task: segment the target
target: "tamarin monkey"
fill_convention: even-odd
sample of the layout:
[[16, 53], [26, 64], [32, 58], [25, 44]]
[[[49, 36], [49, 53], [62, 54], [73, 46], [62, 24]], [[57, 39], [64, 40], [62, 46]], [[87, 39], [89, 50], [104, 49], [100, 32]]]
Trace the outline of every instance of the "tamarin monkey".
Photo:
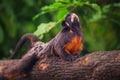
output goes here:
[[[72, 57], [77, 56], [78, 56], [80, 51], [83, 49], [83, 36], [82, 29], [80, 23], [79, 18], [75, 13], [71, 13], [69, 14], [65, 17], [65, 21], [64, 19], [62, 23], [62, 28], [61, 30], [56, 37], [55, 37], [50, 41], [47, 43], [45, 43], [51, 46], [49, 46], [51, 50], [50, 52], [48, 49], [49, 52], [57, 57], [59, 57], [63, 59], [64, 60], [68, 61], [72, 61], [75, 59]], [[34, 51], [31, 53], [29, 53], [29, 51], [20, 59], [16, 65], [12, 66], [7, 69], [8, 70], [4, 69], [2, 74], [1, 72], [0, 79], [1, 80], [11, 79], [19, 75], [27, 72], [31, 70], [34, 64], [38, 61], [40, 56], [41, 56], [41, 51], [44, 51], [44, 47], [43, 47], [40, 49], [41, 46], [40, 45], [36, 47], [34, 45], [33, 48], [31, 49], [30, 50]], [[24, 41], [26, 41], [26, 39], [30, 40], [31, 44], [33, 44], [33, 46], [37, 40], [35, 38], [35, 41], [33, 36], [26, 36], [22, 39], [21, 39], [19, 43], [20, 43], [17, 47], [19, 48], [22, 47]], [[17, 50], [16, 52], [18, 52]], [[19, 46], [20, 44], [20, 47]]]
[[62, 28], [60, 32], [55, 38], [54, 47], [55, 53], [61, 57], [62, 58], [66, 60], [70, 60], [71, 61], [73, 56], [75, 56], [79, 54], [79, 53], [83, 48], [83, 36], [82, 29], [80, 24], [79, 17], [74, 13], [70, 13], [72, 14], [68, 14], [65, 19], [62, 23]]

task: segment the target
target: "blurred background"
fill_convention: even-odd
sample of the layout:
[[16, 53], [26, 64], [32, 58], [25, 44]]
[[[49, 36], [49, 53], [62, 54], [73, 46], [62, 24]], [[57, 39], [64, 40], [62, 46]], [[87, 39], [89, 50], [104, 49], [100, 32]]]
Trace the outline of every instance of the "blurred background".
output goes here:
[[[120, 0], [0, 0], [0, 59], [5, 59], [9, 57], [14, 50], [17, 43], [22, 35], [28, 33], [32, 33], [39, 37], [40, 41], [46, 42], [53, 38], [60, 30], [61, 28], [61, 22], [64, 18], [66, 14], [73, 12], [75, 12], [79, 16], [83, 30], [84, 34], [84, 49], [82, 53], [83, 54], [85, 54], [89, 52], [99, 51], [118, 50], [120, 49]], [[20, 51], [18, 56], [19, 56], [26, 52], [26, 44]]]

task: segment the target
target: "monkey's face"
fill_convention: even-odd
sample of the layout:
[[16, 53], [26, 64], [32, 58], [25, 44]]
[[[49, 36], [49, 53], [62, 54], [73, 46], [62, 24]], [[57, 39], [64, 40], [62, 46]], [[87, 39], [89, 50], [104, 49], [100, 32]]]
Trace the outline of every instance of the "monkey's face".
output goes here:
[[68, 14], [65, 18], [65, 19], [62, 23], [63, 28], [66, 28], [72, 30], [78, 28], [80, 28], [80, 24], [79, 17], [74, 13], [70, 13], [72, 14]]

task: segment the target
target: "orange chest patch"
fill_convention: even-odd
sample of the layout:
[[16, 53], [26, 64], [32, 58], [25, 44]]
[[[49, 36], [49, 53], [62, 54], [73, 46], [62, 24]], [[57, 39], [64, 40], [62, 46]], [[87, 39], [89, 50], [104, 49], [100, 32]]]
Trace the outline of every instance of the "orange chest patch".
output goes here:
[[65, 51], [69, 54], [74, 55], [79, 53], [79, 51], [83, 49], [83, 46], [82, 37], [76, 36], [73, 38], [71, 38], [73, 39], [64, 46]]

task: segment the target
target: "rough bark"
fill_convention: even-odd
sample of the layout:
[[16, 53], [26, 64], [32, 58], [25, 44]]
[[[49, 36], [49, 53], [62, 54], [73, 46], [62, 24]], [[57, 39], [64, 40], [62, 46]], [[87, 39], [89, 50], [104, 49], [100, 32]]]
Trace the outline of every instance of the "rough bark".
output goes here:
[[[51, 57], [43, 58], [38, 61], [37, 62], [34, 66], [32, 70], [27, 74], [24, 75], [26, 76], [19, 76], [14, 80], [24, 80], [22, 79], [29, 80], [120, 80], [120, 51], [102, 51], [100, 52], [94, 52], [78, 58], [78, 59], [73, 62], [65, 61], [57, 57]], [[6, 69], [17, 64], [19, 60], [1, 60], [0, 63], [0, 72], [4, 66], [5, 70]], [[40, 57], [42, 57], [41, 55]]]

